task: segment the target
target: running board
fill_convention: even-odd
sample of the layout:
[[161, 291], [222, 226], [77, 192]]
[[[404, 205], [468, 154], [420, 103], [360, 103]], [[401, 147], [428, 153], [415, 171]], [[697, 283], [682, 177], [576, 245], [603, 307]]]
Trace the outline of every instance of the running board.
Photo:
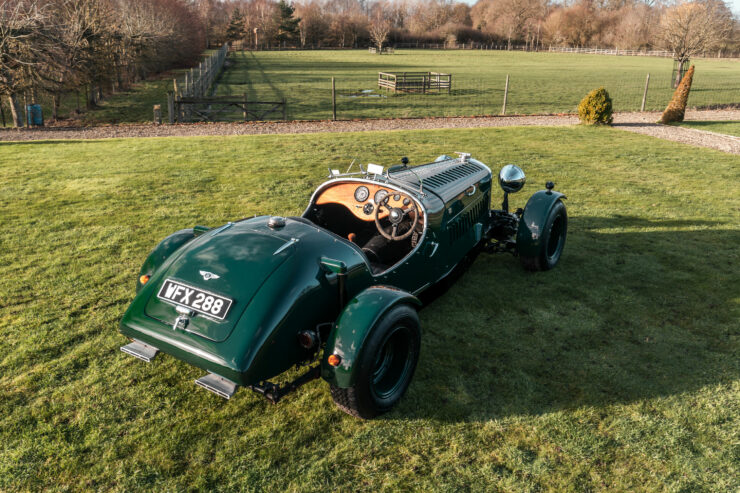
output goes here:
[[224, 378], [212, 373], [210, 373], [205, 376], [195, 381], [196, 385], [200, 386], [213, 393], [228, 400], [233, 396], [236, 391], [238, 386], [234, 383]]
[[121, 351], [144, 361], [148, 363], [152, 361], [159, 351], [158, 349], [154, 347], [137, 340], [134, 341], [124, 346], [120, 347]]

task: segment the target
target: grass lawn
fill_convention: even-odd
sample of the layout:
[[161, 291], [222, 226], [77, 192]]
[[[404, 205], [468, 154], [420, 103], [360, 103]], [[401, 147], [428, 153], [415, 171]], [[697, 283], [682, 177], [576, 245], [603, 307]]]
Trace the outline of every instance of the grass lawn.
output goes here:
[[678, 124], [680, 126], [719, 133], [732, 135], [740, 137], [740, 122], [736, 121], [685, 121]]
[[[646, 107], [650, 110], [664, 110], [673, 92], [670, 84], [673, 62], [667, 58], [464, 50], [398, 50], [394, 55], [378, 56], [363, 50], [236, 52], [230, 54], [230, 67], [224, 73], [216, 90], [216, 94], [241, 96], [246, 92], [252, 100], [273, 100], [287, 98], [290, 119], [326, 119], [331, 117], [331, 76], [336, 78], [338, 118], [353, 118], [496, 115], [501, 113], [506, 75], [511, 75], [506, 113], [546, 113], [575, 112], [579, 101], [592, 89], [603, 86], [609, 91], [617, 111], [639, 111], [647, 73], [651, 75]], [[696, 71], [689, 104], [695, 106], [740, 102], [740, 64], [730, 60], [701, 59], [695, 61]], [[435, 71], [453, 74], [453, 94], [388, 95], [378, 90], [377, 75], [379, 71]]]
[[[608, 128], [564, 127], [392, 132], [384, 133], [0, 143], [0, 334], [0, 490], [170, 490], [203, 489], [273, 491], [739, 491], [740, 369], [738, 362], [740, 302], [740, 157], [661, 141]], [[202, 372], [165, 355], [148, 365], [121, 353], [117, 324], [134, 294], [135, 275], [150, 248], [171, 231], [196, 224], [216, 225], [253, 214], [299, 214], [331, 162], [394, 162], [406, 154], [417, 164], [453, 150], [466, 150], [496, 169], [507, 162], [521, 163], [529, 177], [523, 193], [512, 196], [512, 207], [524, 206], [527, 196], [551, 178], [568, 196], [570, 231], [562, 261], [551, 273], [526, 273], [512, 256], [481, 256], [451, 289], [421, 311], [422, 355], [411, 387], [397, 409], [375, 421], [363, 422], [337, 411], [324, 381], [314, 381], [276, 406], [243, 389], [227, 402], [193, 385]]]

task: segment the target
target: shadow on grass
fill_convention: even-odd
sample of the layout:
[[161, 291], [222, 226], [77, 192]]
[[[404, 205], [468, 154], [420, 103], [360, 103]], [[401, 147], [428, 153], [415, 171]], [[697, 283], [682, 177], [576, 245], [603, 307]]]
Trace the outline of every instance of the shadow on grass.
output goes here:
[[713, 127], [719, 125], [736, 124], [740, 124], [740, 121], [722, 120], [709, 121], [685, 120], [683, 123], [690, 125], [690, 128]]
[[738, 281], [736, 245], [740, 244], [740, 230], [717, 230], [722, 224], [709, 221], [652, 221], [625, 216], [612, 218], [572, 217], [568, 241], [562, 261], [552, 272], [526, 273], [511, 256], [492, 257], [482, 254], [449, 289], [441, 289], [426, 298], [422, 312], [422, 354], [414, 381], [398, 409], [382, 419], [430, 418], [447, 422], [486, 421], [513, 415], [538, 415], [567, 409], [625, 403], [695, 391], [703, 386], [727, 383], [740, 377], [736, 356]]

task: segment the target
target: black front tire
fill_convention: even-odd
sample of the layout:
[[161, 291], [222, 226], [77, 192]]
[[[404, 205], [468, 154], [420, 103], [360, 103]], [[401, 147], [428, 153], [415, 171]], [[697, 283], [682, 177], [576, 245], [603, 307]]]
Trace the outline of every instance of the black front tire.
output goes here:
[[565, 205], [562, 201], [558, 200], [550, 212], [544, 226], [539, 251], [537, 255], [532, 257], [520, 255], [520, 260], [525, 269], [532, 271], [543, 271], [551, 269], [556, 266], [563, 252], [567, 234], [567, 225], [568, 219]]
[[354, 386], [347, 388], [331, 387], [331, 395], [336, 405], [345, 412], [362, 419], [369, 419], [392, 409], [399, 401], [409, 386], [418, 361], [421, 340], [419, 319], [416, 310], [408, 305], [399, 305], [387, 312], [376, 324], [369, 335], [358, 361], [358, 372]]

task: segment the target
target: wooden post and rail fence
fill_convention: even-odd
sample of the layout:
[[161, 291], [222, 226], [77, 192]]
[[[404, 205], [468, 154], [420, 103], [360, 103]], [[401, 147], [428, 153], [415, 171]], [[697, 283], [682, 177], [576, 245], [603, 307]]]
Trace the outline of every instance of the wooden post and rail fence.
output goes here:
[[215, 53], [185, 74], [184, 81], [173, 80], [173, 91], [168, 92], [168, 123], [183, 122], [204, 121], [265, 120], [269, 115], [277, 113], [283, 120], [287, 120], [287, 103], [285, 99], [277, 101], [249, 101], [246, 94], [230, 96], [212, 96], [214, 83], [222, 70], [229, 51], [229, 45], [225, 44]]
[[433, 72], [379, 72], [378, 77], [378, 84], [379, 88], [395, 92], [409, 92], [407, 93], [418, 92], [425, 93], [434, 91], [438, 92], [445, 91], [450, 95], [452, 84], [452, 75], [443, 73]]

